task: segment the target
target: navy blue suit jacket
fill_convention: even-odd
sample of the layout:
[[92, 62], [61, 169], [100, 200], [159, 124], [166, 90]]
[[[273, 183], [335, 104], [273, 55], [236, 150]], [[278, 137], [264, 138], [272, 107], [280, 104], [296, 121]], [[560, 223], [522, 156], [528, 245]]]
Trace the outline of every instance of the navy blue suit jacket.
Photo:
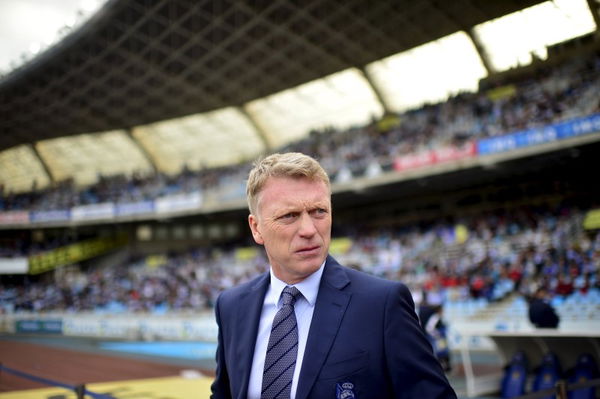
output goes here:
[[[413, 398], [418, 399], [456, 398], [424, 334], [414, 310], [414, 304], [408, 289], [401, 283], [384, 280], [342, 266], [329, 256], [324, 267], [297, 388], [296, 399], [336, 399], [336, 386], [346, 383], [352, 383], [352, 391], [357, 399]], [[269, 283], [269, 272], [251, 281], [223, 292], [218, 299], [215, 311], [219, 329], [216, 377], [211, 387], [213, 399], [229, 398], [246, 399], [247, 391], [259, 321], [265, 296]]]

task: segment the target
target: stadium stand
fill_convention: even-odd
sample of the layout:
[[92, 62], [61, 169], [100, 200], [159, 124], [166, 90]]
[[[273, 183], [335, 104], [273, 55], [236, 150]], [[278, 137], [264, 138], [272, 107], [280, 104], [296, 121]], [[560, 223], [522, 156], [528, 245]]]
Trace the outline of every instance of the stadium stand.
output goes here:
[[[582, 226], [582, 212], [568, 209], [559, 211], [523, 208], [518, 212], [487, 215], [455, 223], [439, 223], [429, 226], [410, 225], [399, 228], [355, 232], [339, 238], [349, 243], [335, 255], [344, 263], [382, 277], [403, 280], [416, 292], [416, 303], [444, 304], [448, 319], [475, 316], [481, 319], [493, 317], [484, 313], [488, 304], [520, 294], [504, 311], [493, 316], [501, 321], [509, 313], [526, 319], [527, 307], [521, 298], [532, 295], [536, 288], [543, 284], [553, 295], [562, 320], [597, 317], [600, 294], [597, 259], [600, 252], [600, 233], [587, 233]], [[265, 256], [257, 249], [249, 259], [240, 258], [240, 246], [232, 248], [199, 248], [193, 251], [179, 254], [157, 253], [116, 266], [112, 264], [101, 269], [62, 268], [62, 273], [33, 280], [26, 276], [19, 285], [10, 288], [1, 283], [4, 309], [47, 311], [53, 310], [76, 311], [145, 311], [160, 312], [211, 307], [217, 292], [247, 279], [267, 269]]]
[[[476, 317], [484, 320], [491, 317], [488, 304], [509, 297], [516, 292], [520, 294], [504, 311], [524, 316], [526, 306], [521, 298], [528, 296], [539, 285], [546, 285], [554, 295], [553, 302], [563, 320], [597, 316], [596, 308], [599, 234], [585, 233], [582, 227], [583, 212], [573, 208], [540, 210], [521, 208], [518, 214], [490, 214], [482, 217], [428, 226], [407, 225], [373, 233], [347, 234], [352, 243], [348, 252], [338, 254], [342, 261], [383, 277], [404, 280], [414, 289], [416, 302], [443, 303], [448, 319]], [[546, 67], [518, 80], [503, 82], [474, 94], [459, 95], [443, 103], [428, 106], [396, 116], [402, 123], [380, 130], [381, 123], [344, 131], [329, 130], [313, 133], [306, 139], [284, 147], [281, 151], [303, 151], [318, 157], [336, 180], [344, 168], [353, 176], [363, 175], [374, 163], [380, 171], [391, 171], [401, 158], [421, 151], [432, 150], [525, 129], [537, 128], [600, 111], [600, 103], [591, 100], [599, 85], [600, 56], [592, 53], [556, 66]], [[200, 249], [179, 255], [154, 254], [151, 267], [142, 259], [123, 264], [121, 268], [94, 271], [74, 270], [61, 274], [56, 281], [24, 281], [11, 287], [3, 286], [3, 311], [38, 310], [156, 311], [209, 307], [218, 291], [251, 276], [265, 267], [264, 258], [245, 263], [234, 261], [236, 250], [210, 251]], [[65, 181], [48, 190], [17, 195], [3, 194], [0, 203], [4, 210], [48, 211], [104, 202], [125, 203], [150, 201], [163, 196], [194, 192], [227, 192], [227, 184], [240, 186], [249, 164], [197, 171], [184, 170], [180, 175], [126, 176], [103, 177], [98, 184], [80, 189], [71, 181]], [[17, 238], [2, 247], [5, 255], [30, 255], [40, 250], [26, 240]], [[118, 290], [107, 290], [108, 281], [120, 281]], [[583, 306], [584, 312], [574, 311], [573, 302]], [[156, 258], [162, 258], [162, 267], [156, 267]], [[496, 313], [494, 319], [501, 320], [505, 314]]]
[[[600, 113], [600, 104], [595, 95], [600, 89], [600, 54], [593, 52], [559, 65], [540, 69], [518, 80], [495, 83], [495, 87], [483, 88], [478, 93], [458, 95], [442, 103], [429, 105], [396, 116], [397, 126], [382, 130], [379, 123], [344, 131], [332, 129], [313, 132], [307, 139], [282, 147], [279, 151], [300, 151], [318, 158], [335, 181], [402, 168], [402, 160], [411, 155], [443, 148], [461, 148], [475, 141], [529, 129], [542, 128], [552, 124]], [[14, 195], [4, 192], [0, 192], [0, 211], [16, 210], [41, 211], [70, 209], [75, 206], [110, 202], [117, 203], [141, 202], [179, 193], [202, 191], [230, 192], [230, 185], [239, 198], [244, 196], [239, 187], [249, 167], [248, 163], [226, 167], [196, 171], [184, 170], [180, 175], [170, 176], [158, 172], [150, 176], [105, 176], [96, 184], [82, 189], [75, 186], [73, 181], [58, 182], [56, 186], [41, 191]]]

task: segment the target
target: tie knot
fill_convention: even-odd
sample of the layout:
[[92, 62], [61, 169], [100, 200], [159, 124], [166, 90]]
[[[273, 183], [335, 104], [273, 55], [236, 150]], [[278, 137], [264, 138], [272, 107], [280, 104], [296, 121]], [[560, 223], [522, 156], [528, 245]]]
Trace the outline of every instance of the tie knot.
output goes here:
[[293, 306], [297, 298], [300, 294], [300, 292], [296, 287], [290, 286], [286, 286], [283, 291], [282, 293], [283, 305], [289, 305], [291, 304]]

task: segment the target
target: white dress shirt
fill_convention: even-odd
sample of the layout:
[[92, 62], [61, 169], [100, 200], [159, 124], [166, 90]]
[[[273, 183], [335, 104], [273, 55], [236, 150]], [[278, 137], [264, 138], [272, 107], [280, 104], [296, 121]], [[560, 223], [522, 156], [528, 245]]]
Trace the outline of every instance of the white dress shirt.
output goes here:
[[[287, 284], [276, 278], [271, 268], [270, 275], [270, 285], [266, 293], [260, 320], [248, 388], [247, 399], [260, 399], [261, 393], [265, 358], [273, 320], [277, 311], [282, 307], [281, 293]], [[297, 387], [309, 331], [315, 306], [319, 286], [325, 263], [324, 261], [320, 268], [300, 283], [293, 285], [303, 294], [297, 298], [294, 306], [298, 329], [298, 345], [297, 360], [293, 376], [290, 399], [295, 399]]]

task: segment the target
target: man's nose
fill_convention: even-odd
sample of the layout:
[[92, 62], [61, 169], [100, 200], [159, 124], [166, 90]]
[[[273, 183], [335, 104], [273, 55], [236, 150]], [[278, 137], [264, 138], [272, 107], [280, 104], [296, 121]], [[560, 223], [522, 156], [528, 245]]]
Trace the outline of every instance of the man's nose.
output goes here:
[[314, 221], [310, 215], [304, 211], [301, 215], [300, 219], [300, 223], [299, 234], [304, 237], [309, 237], [315, 234], [316, 232], [316, 228], [314, 222]]

